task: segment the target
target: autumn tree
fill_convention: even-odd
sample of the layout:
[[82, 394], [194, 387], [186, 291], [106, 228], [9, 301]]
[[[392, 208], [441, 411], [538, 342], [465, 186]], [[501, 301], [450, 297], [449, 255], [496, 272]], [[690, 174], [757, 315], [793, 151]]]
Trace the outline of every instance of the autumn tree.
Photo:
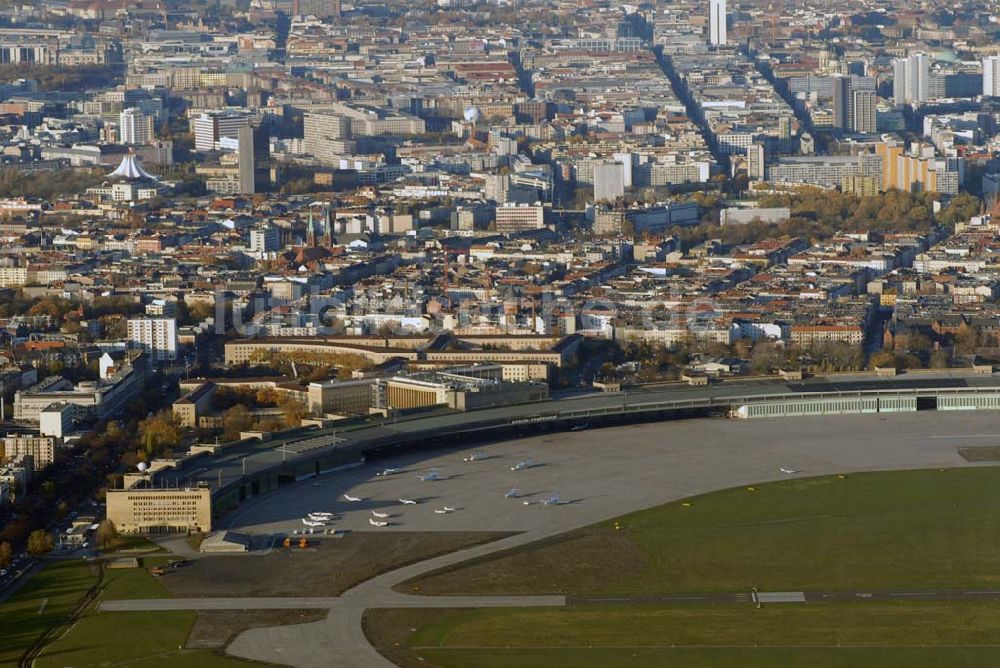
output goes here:
[[117, 530], [113, 522], [109, 519], [105, 519], [100, 524], [96, 532], [96, 539], [98, 546], [102, 549], [107, 549], [114, 544], [118, 536]]
[[10, 566], [12, 559], [12, 548], [10, 542], [0, 543], [0, 568], [6, 568]]
[[223, 414], [223, 418], [224, 436], [228, 439], [233, 439], [238, 438], [240, 433], [252, 429], [253, 421], [252, 415], [247, 407], [242, 404], [238, 404], [226, 410]]
[[151, 454], [161, 449], [177, 446], [181, 441], [181, 430], [170, 410], [165, 409], [139, 422], [139, 434], [144, 448], [147, 454]]
[[306, 406], [301, 402], [294, 400], [290, 400], [285, 402], [282, 408], [284, 422], [287, 427], [299, 427], [301, 419], [308, 413]]
[[30, 554], [38, 556], [48, 553], [54, 548], [54, 541], [51, 535], [40, 529], [32, 532], [28, 538], [27, 549]]

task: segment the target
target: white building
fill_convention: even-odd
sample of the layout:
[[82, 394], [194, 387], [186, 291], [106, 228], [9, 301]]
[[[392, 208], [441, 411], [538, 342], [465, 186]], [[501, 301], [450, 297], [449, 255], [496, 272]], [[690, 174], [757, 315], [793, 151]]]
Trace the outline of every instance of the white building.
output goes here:
[[250, 250], [256, 257], [261, 257], [268, 253], [276, 251], [281, 248], [280, 232], [276, 227], [268, 225], [250, 230]]
[[195, 149], [200, 152], [218, 150], [223, 139], [227, 138], [234, 141], [238, 140], [239, 128], [250, 124], [250, 118], [248, 114], [235, 112], [212, 112], [210, 113], [202, 113], [191, 122], [192, 129], [195, 136]]
[[709, 0], [709, 41], [710, 45], [723, 46], [727, 45], [727, 4], [726, 0]]
[[127, 323], [127, 337], [129, 342], [137, 345], [148, 353], [152, 361], [171, 361], [177, 359], [177, 337], [176, 318], [142, 318], [140, 319], [130, 319]]
[[42, 436], [62, 439], [73, 431], [73, 419], [75, 415], [75, 406], [70, 403], [53, 403], [39, 412], [39, 432]]
[[119, 127], [120, 141], [125, 144], [140, 145], [150, 144], [155, 137], [152, 117], [134, 108], [129, 108], [122, 111], [119, 116]]
[[1000, 56], [992, 56], [982, 59], [983, 79], [983, 96], [1000, 97]]
[[593, 189], [595, 202], [614, 202], [624, 195], [625, 183], [625, 178], [624, 174], [625, 166], [619, 163], [606, 163], [593, 166]]
[[893, 97], [897, 105], [903, 105], [915, 102], [925, 102], [930, 99], [929, 86], [930, 81], [929, 66], [929, 57], [925, 54], [919, 53], [911, 55], [907, 58], [896, 59], [893, 63], [894, 78], [893, 85]]

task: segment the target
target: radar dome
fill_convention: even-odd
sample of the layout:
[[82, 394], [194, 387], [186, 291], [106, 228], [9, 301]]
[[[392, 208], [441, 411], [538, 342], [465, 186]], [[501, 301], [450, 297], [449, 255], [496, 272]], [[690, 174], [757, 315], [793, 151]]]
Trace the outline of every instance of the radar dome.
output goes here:
[[138, 471], [141, 472], [145, 472], [148, 468], [148, 464], [145, 462], [139, 462], [137, 466]]
[[476, 123], [481, 117], [481, 112], [478, 107], [470, 106], [465, 109], [464, 113], [464, 117], [466, 121], [472, 123]]

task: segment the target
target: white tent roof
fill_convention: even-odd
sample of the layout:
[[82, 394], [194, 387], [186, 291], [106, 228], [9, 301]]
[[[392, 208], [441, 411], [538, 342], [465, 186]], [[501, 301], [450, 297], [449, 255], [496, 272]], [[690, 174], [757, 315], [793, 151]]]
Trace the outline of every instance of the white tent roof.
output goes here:
[[130, 180], [137, 180], [141, 179], [150, 180], [155, 180], [155, 177], [144, 170], [139, 163], [134, 153], [129, 152], [123, 159], [120, 165], [108, 176], [117, 177], [121, 177]]

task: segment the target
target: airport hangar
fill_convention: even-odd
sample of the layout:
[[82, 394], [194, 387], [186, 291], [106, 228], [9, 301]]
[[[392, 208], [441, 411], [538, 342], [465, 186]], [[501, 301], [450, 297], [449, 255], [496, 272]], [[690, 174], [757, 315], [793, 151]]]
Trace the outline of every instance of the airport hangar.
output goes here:
[[772, 381], [724, 383], [700, 388], [677, 386], [666, 389], [597, 394], [466, 412], [432, 411], [401, 417], [342, 421], [331, 429], [303, 428], [280, 433], [270, 440], [249, 439], [187, 457], [156, 473], [151, 482], [154, 487], [208, 487], [212, 494], [212, 518], [219, 519], [253, 498], [294, 483], [404, 451], [426, 450], [527, 436], [545, 432], [704, 417], [769, 418], [804, 416], [1000, 409], [1000, 375], [964, 373], [955, 371], [889, 378], [855, 375], [832, 381], [828, 378], [796, 382]]

